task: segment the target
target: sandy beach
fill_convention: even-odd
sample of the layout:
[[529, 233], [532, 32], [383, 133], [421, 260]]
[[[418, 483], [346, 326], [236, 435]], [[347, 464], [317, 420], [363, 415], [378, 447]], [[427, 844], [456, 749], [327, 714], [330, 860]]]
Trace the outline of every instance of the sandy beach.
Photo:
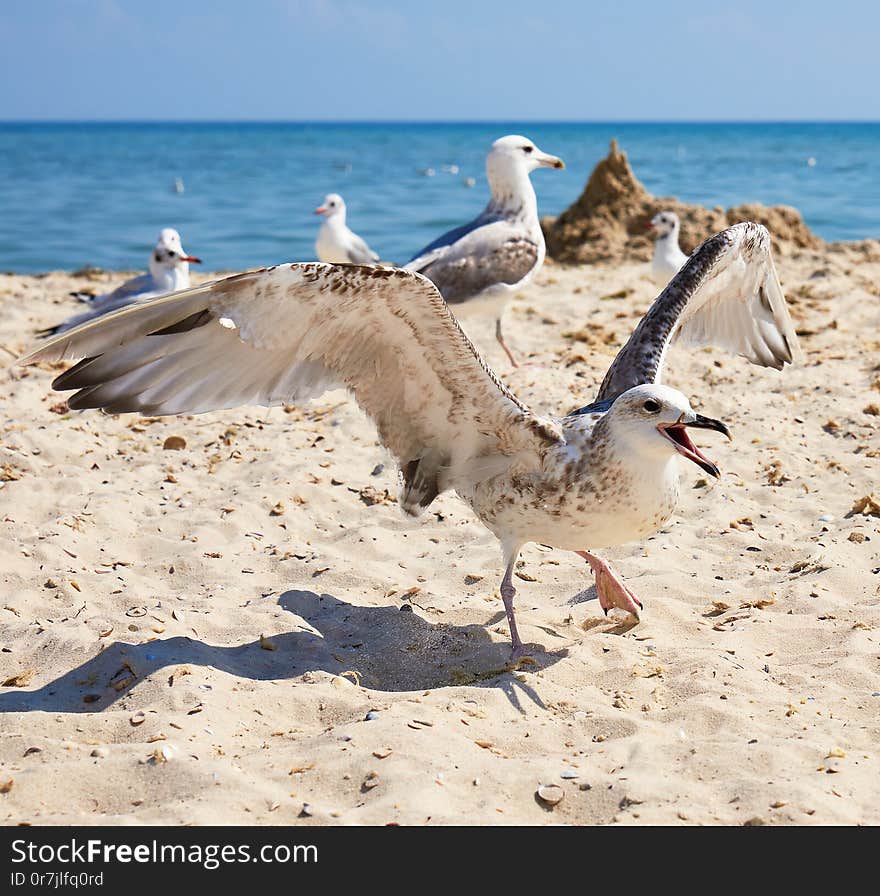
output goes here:
[[[4, 360], [0, 421], [0, 819], [5, 824], [877, 824], [880, 814], [880, 250], [868, 244], [786, 252], [776, 263], [801, 336], [804, 363], [780, 374], [713, 350], [671, 351], [665, 380], [691, 397], [695, 407], [730, 424], [733, 442], [702, 433], [698, 443], [724, 472], [717, 483], [682, 461], [682, 501], [670, 525], [644, 542], [604, 551], [646, 605], [639, 625], [602, 615], [588, 567], [573, 554], [530, 545], [519, 568], [518, 619], [524, 641], [537, 646], [534, 666], [505, 671], [510, 642], [498, 589], [502, 569], [497, 542], [455, 495], [442, 495], [420, 522], [405, 519], [396, 505], [397, 475], [371, 424], [344, 393], [332, 393], [302, 409], [244, 409], [195, 417], [153, 419], [71, 412], [49, 385], [57, 370], [8, 366], [36, 341], [33, 332], [83, 308], [66, 294], [73, 289], [104, 290], [124, 281], [126, 274], [0, 276], [0, 347]], [[656, 294], [644, 262], [568, 267], [549, 263], [507, 312], [506, 335], [512, 347], [536, 365], [512, 371], [493, 339], [491, 320], [467, 322], [469, 334], [520, 398], [542, 411], [560, 414], [589, 402], [614, 355]], [[564, 797], [552, 807], [535, 793], [552, 783]]]

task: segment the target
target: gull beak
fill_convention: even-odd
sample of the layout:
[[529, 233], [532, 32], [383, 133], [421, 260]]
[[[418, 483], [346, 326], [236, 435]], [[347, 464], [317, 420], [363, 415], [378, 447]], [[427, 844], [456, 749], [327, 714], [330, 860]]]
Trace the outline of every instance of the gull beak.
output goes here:
[[203, 263], [201, 259], [197, 257], [188, 255], [182, 255], [181, 260], [185, 262], [200, 264]]
[[692, 427], [706, 429], [711, 429], [721, 433], [732, 441], [732, 437], [728, 428], [723, 422], [715, 419], [706, 417], [700, 414], [696, 414], [694, 420], [686, 423], [685, 425]]
[[543, 153], [536, 158], [539, 167], [546, 167], [558, 169], [564, 169], [565, 167], [563, 160], [558, 157]]
[[648, 220], [645, 225], [646, 229], [654, 229], [655, 226], [653, 222], [654, 221]]
[[728, 428], [723, 422], [697, 414], [692, 421], [685, 421], [681, 419], [672, 424], [658, 424], [657, 428], [663, 436], [672, 442], [678, 453], [692, 461], [709, 474], [716, 478], [720, 478], [720, 471], [717, 465], [702, 454], [689, 437], [686, 427], [691, 427], [715, 430], [732, 439]]
[[327, 209], [324, 205], [318, 207], [314, 209], [314, 214], [319, 215], [326, 213]]

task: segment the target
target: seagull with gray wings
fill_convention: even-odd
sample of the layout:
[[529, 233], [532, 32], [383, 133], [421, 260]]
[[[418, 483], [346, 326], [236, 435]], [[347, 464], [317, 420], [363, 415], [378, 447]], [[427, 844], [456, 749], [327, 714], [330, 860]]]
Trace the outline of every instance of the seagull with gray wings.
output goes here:
[[565, 168], [561, 159], [543, 152], [528, 138], [511, 134], [494, 141], [486, 160], [486, 171], [491, 193], [490, 201], [480, 215], [469, 223], [445, 233], [423, 249], [405, 265], [405, 269], [421, 273], [434, 283], [445, 300], [459, 318], [481, 311], [494, 314], [496, 322], [496, 338], [514, 367], [519, 366], [502, 335], [502, 316], [510, 297], [527, 285], [543, 264], [546, 248], [538, 216], [536, 195], [529, 176], [530, 172], [540, 167]]
[[314, 248], [318, 258], [322, 262], [339, 263], [371, 264], [380, 261], [380, 256], [372, 250], [364, 240], [347, 226], [346, 220], [347, 212], [345, 203], [341, 195], [333, 193], [326, 196], [323, 204], [315, 209], [315, 214], [323, 216]]
[[184, 253], [179, 232], [172, 228], [163, 228], [150, 257], [148, 272], [127, 281], [111, 292], [103, 295], [83, 297], [80, 293], [75, 296], [88, 299], [89, 310], [71, 317], [59, 324], [45, 330], [39, 335], [51, 335], [69, 330], [85, 322], [131, 304], [145, 301], [158, 296], [188, 288], [190, 284], [189, 263], [201, 264], [201, 259]]
[[514, 617], [514, 566], [524, 544], [538, 542], [578, 553], [594, 571], [600, 604], [606, 612], [613, 606], [637, 615], [642, 604], [595, 550], [643, 538], [661, 527], [671, 516], [679, 496], [679, 456], [717, 477], [720, 471], [691, 440], [689, 428], [729, 433], [723, 423], [695, 412], [686, 396], [660, 382], [669, 343], [720, 346], [758, 365], [779, 369], [793, 361], [798, 344], [771, 255], [769, 234], [763, 226], [743, 222], [705, 241], [653, 304], [611, 366], [593, 403], [562, 418], [540, 415], [521, 402], [489, 368], [462, 331], [436, 287], [421, 275], [399, 269], [311, 263], [288, 264], [231, 277], [123, 310], [59, 336], [21, 360], [22, 364], [82, 359], [52, 383], [57, 390], [77, 390], [68, 402], [71, 409], [101, 408], [111, 413], [192, 414], [249, 404], [269, 406], [301, 402], [343, 385], [376, 424], [381, 443], [394, 455], [402, 476], [401, 507], [417, 516], [441, 493], [453, 489], [500, 541], [505, 567], [501, 588], [515, 658], [526, 652]]

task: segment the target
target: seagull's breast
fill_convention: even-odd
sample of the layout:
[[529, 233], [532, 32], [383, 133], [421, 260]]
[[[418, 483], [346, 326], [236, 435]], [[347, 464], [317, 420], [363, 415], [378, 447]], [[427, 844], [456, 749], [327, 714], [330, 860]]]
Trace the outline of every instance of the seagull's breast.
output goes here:
[[651, 272], [652, 278], [658, 285], [665, 287], [678, 272], [687, 260], [687, 256], [682, 252], [676, 244], [663, 240], [656, 243], [652, 259]]
[[608, 443], [566, 426], [566, 444], [547, 451], [540, 466], [530, 470], [514, 469], [509, 474], [478, 484], [471, 495], [464, 496], [487, 527], [500, 538], [542, 543], [567, 550], [590, 550], [635, 541], [656, 531], [671, 518], [679, 496], [678, 470], [674, 457], [665, 462], [650, 463], [638, 462], [628, 455], [618, 455]]
[[348, 247], [343, 230], [336, 226], [332, 226], [330, 222], [326, 221], [320, 225], [315, 245], [316, 254], [319, 261], [327, 263], [347, 263], [349, 260], [347, 252]]
[[482, 316], [500, 318], [513, 293], [520, 288], [519, 284], [512, 285], [503, 283], [496, 283], [464, 301], [450, 303], [449, 307], [457, 318], [465, 319], [475, 316]]

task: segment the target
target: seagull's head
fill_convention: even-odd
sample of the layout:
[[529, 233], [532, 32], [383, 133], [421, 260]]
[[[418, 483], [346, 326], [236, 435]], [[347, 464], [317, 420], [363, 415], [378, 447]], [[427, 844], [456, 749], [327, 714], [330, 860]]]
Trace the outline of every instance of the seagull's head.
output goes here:
[[187, 265], [191, 263], [201, 263], [201, 259], [187, 254], [183, 249], [179, 233], [174, 228], [165, 228], [160, 233], [150, 261], [151, 270], [158, 269], [164, 271]]
[[316, 214], [323, 215], [328, 219], [340, 216], [344, 217], [346, 207], [343, 198], [338, 194], [333, 193], [326, 195], [323, 203], [314, 210]]
[[487, 156], [486, 167], [490, 183], [503, 179], [511, 179], [521, 172], [527, 173], [542, 167], [561, 169], [565, 167], [564, 162], [559, 158], [541, 151], [534, 142], [525, 137], [517, 135], [509, 135], [496, 140], [493, 144]]
[[721, 476], [718, 466], [703, 455], [690, 439], [688, 428], [712, 429], [730, 438], [728, 427], [722, 422], [694, 412], [687, 397], [678, 391], [662, 385], [644, 384], [630, 389], [619, 396], [612, 405], [607, 415], [611, 432], [622, 448], [643, 458], [648, 457], [664, 462], [677, 453], [693, 462], [715, 478]]
[[648, 222], [647, 227], [655, 232], [658, 238], [661, 238], [679, 230], [680, 223], [677, 214], [671, 211], [662, 211], [658, 213]]

